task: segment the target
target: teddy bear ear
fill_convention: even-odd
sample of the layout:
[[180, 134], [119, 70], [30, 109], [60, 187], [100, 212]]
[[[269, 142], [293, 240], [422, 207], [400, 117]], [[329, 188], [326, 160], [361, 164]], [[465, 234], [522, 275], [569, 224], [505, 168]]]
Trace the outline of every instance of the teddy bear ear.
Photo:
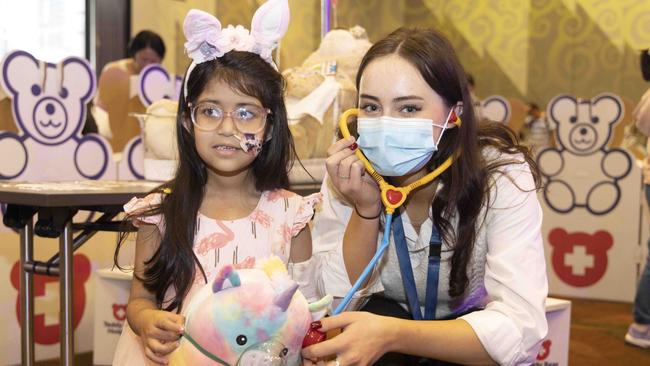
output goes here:
[[549, 103], [547, 109], [547, 114], [551, 120], [557, 125], [563, 123], [567, 123], [573, 120], [576, 120], [578, 111], [577, 106], [577, 101], [575, 97], [571, 95], [566, 94], [562, 94], [553, 98]]
[[43, 66], [39, 60], [29, 53], [25, 51], [18, 50], [11, 52], [4, 57], [1, 66], [2, 74], [0, 78], [0, 82], [6, 94], [12, 97], [19, 94], [28, 93], [39, 95], [44, 87], [44, 75]]
[[623, 113], [623, 103], [619, 97], [613, 94], [607, 93], [603, 93], [591, 99], [592, 105], [591, 110], [592, 120], [595, 116], [600, 123], [611, 124], [619, 121]]
[[486, 118], [492, 121], [503, 123], [507, 123], [510, 118], [511, 109], [509, 101], [502, 97], [497, 95], [493, 95], [488, 97], [481, 102], [481, 114]]
[[559, 228], [554, 228], [556, 229], [551, 230], [549, 234], [548, 233], [549, 243], [553, 246], [555, 246], [560, 245], [565, 242], [568, 235], [567, 231], [563, 229]]
[[74, 263], [75, 277], [75, 281], [79, 281], [82, 283], [86, 281], [90, 276], [92, 270], [90, 261], [87, 256], [82, 254], [78, 254], [73, 257]]
[[596, 232], [595, 232], [593, 236], [593, 244], [602, 250], [607, 250], [611, 248], [613, 244], [613, 239], [610, 233], [606, 231], [600, 230]]
[[60, 66], [62, 70], [63, 79], [61, 81], [61, 89], [59, 92], [61, 97], [65, 99], [68, 95], [72, 95], [76, 99], [82, 100], [84, 104], [90, 100], [95, 93], [96, 89], [96, 76], [91, 66], [87, 60], [77, 57], [68, 57], [61, 62]]
[[152, 64], [147, 66], [142, 70], [138, 79], [138, 95], [143, 105], [148, 107], [155, 102], [164, 99], [173, 99], [172, 91], [171, 78], [167, 71], [161, 66], [157, 64]]

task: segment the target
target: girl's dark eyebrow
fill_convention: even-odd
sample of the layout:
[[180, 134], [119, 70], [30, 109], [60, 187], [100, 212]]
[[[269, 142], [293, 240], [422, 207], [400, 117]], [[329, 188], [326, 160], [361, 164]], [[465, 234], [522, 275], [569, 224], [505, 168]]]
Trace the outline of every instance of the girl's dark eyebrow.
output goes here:
[[[200, 100], [196, 103], [208, 102], [219, 105], [222, 105], [221, 101], [214, 99], [204, 99]], [[245, 102], [241, 103], [237, 103], [236, 105], [237, 107], [248, 106], [261, 107], [260, 105], [250, 102]]]

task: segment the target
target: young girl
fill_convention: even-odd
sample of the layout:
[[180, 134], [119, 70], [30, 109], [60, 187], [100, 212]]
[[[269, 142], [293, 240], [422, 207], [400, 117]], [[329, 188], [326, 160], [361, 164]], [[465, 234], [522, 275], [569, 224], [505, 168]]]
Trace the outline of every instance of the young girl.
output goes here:
[[[294, 155], [283, 98], [284, 81], [270, 60], [270, 51], [286, 30], [288, 8], [285, 0], [268, 2], [257, 11], [250, 34], [239, 27], [220, 30], [219, 22], [207, 13], [191, 10], [185, 21], [186, 49], [193, 61], [186, 74], [184, 90], [180, 97], [177, 124], [179, 166], [175, 178], [163, 186], [161, 190], [141, 199], [132, 199], [124, 208], [139, 229], [137, 235], [134, 276], [127, 311], [127, 320], [114, 357], [114, 365], [166, 364], [170, 353], [178, 347], [184, 324], [183, 310], [196, 290], [212, 280], [222, 264], [234, 264], [236, 268], [250, 268], [257, 260], [274, 254], [283, 259], [307, 298], [315, 298], [310, 276], [311, 240], [307, 224], [313, 213], [313, 205], [321, 198], [317, 194], [304, 198], [286, 190], [289, 184], [287, 172]], [[263, 25], [267, 21], [285, 25], [277, 29]], [[273, 6], [279, 6], [282, 11], [268, 11]], [[280, 13], [283, 19], [267, 19]]]
[[451, 158], [453, 162], [438, 178], [412, 192], [399, 210], [393, 215], [388, 248], [365, 287], [355, 295], [357, 307], [366, 312], [347, 312], [321, 320], [321, 331], [343, 328], [341, 335], [303, 350], [303, 356], [312, 361], [328, 360], [328, 365], [434, 365], [433, 359], [464, 364], [532, 364], [547, 330], [544, 303], [547, 292], [547, 281], [541, 231], [542, 212], [536, 196], [537, 178], [534, 161], [525, 149], [517, 145], [513, 133], [500, 124], [478, 124], [475, 118], [466, 76], [449, 42], [434, 30], [400, 29], [374, 44], [363, 58], [358, 73], [359, 109], [357, 123], [358, 139], [341, 139], [329, 148], [326, 162], [329, 179], [325, 184], [323, 208], [316, 215], [313, 227], [314, 256], [323, 258], [321, 281], [326, 293], [336, 296], [345, 295], [372, 257], [383, 238], [382, 204], [377, 185], [354, 153], [358, 147], [383, 177], [396, 187], [403, 187], [415, 183]]

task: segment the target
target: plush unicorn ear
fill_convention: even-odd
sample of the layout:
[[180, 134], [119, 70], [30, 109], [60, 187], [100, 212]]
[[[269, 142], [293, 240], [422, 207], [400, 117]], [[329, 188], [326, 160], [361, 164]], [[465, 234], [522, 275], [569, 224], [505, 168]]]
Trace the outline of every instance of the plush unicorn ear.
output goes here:
[[[213, 292], [215, 293], [225, 289], [233, 287], [237, 287], [241, 285], [241, 281], [239, 275], [232, 265], [227, 265], [221, 268], [213, 283], [212, 288]], [[227, 283], [224, 281], [228, 280]]]
[[298, 289], [299, 285], [295, 283], [277, 295], [274, 300], [274, 304], [280, 308], [284, 312], [287, 310], [295, 293]]
[[288, 0], [269, 0], [260, 7], [256, 12], [252, 20], [251, 33], [257, 42], [271, 48], [272, 49], [276, 47], [277, 43], [284, 35], [288, 29], [290, 14]]
[[309, 304], [309, 310], [312, 316], [312, 320], [315, 321], [320, 319], [325, 316], [329, 308], [333, 301], [333, 296], [328, 294], [321, 299], [316, 302]]

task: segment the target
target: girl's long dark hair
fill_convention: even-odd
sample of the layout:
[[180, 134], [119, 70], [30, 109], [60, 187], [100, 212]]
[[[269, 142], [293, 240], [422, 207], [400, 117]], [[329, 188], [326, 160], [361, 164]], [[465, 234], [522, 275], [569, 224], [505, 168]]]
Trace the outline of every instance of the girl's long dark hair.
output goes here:
[[[161, 186], [160, 192], [167, 191], [161, 205], [138, 215], [163, 215], [164, 227], [160, 244], [151, 259], [145, 262], [144, 276], [139, 278], [147, 290], [155, 294], [157, 305], [166, 310], [181, 309], [183, 300], [194, 281], [197, 268], [205, 275], [192, 249], [197, 230], [197, 216], [203, 197], [208, 174], [206, 166], [196, 150], [193, 130], [188, 103], [194, 103], [211, 80], [222, 80], [239, 92], [258, 99], [264, 107], [270, 109], [264, 134], [269, 137], [249, 170], [254, 180], [255, 188], [259, 191], [288, 188], [289, 184], [288, 172], [295, 157], [293, 141], [288, 127], [284, 96], [285, 81], [280, 73], [256, 54], [247, 52], [231, 51], [218, 59], [198, 64], [190, 74], [187, 84], [188, 95], [180, 95], [176, 127], [179, 162], [174, 179]], [[125, 236], [121, 235], [114, 259], [119, 268], [117, 257]], [[175, 289], [174, 299], [164, 299], [169, 288]]]
[[[428, 29], [412, 29], [400, 28], [373, 45], [365, 55], [360, 65], [356, 80], [357, 90], [364, 70], [372, 61], [384, 56], [397, 54], [415, 66], [431, 88], [444, 99], [448, 107], [455, 106], [459, 101], [463, 103], [462, 125], [458, 128], [446, 130], [437, 152], [426, 167], [431, 171], [451, 156], [456, 156], [454, 163], [439, 178], [443, 185], [432, 202], [432, 219], [439, 228], [445, 241], [453, 246], [449, 290], [449, 295], [454, 298], [463, 295], [468, 285], [467, 268], [476, 239], [481, 208], [489, 202], [490, 180], [491, 175], [498, 172], [499, 168], [517, 161], [513, 159], [498, 159], [494, 161], [487, 161], [483, 158], [482, 150], [487, 147], [492, 147], [500, 152], [508, 154], [523, 154], [525, 160], [530, 166], [537, 187], [540, 182], [536, 164], [528, 149], [519, 145], [515, 134], [508, 128], [498, 123], [483, 122], [479, 124], [475, 115], [467, 83], [467, 77], [450, 43], [438, 32]], [[458, 229], [454, 230], [451, 220], [454, 216], [458, 218]]]

